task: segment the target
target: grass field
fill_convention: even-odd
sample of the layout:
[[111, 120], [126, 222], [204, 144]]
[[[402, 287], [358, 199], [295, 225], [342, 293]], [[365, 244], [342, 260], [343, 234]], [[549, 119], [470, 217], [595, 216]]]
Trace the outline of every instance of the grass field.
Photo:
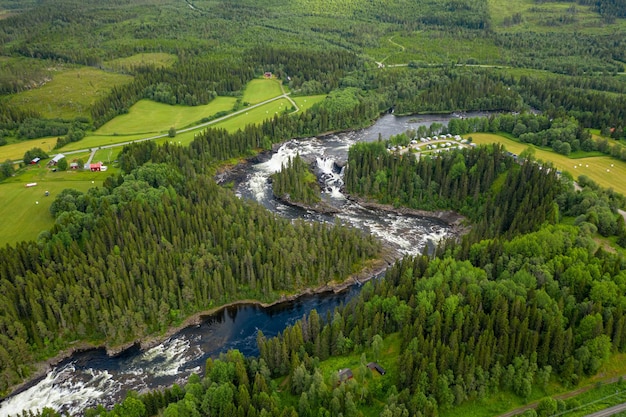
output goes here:
[[572, 159], [554, 152], [546, 151], [527, 144], [523, 144], [504, 137], [499, 135], [480, 133], [476, 133], [469, 135], [464, 135], [473, 137], [474, 143], [481, 144], [501, 143], [511, 152], [518, 154], [530, 146], [535, 149], [535, 157], [539, 160], [552, 162], [559, 170], [569, 172], [575, 178], [581, 175], [586, 175], [602, 187], [611, 188], [620, 193], [626, 196], [626, 184], [622, 180], [626, 174], [626, 163], [615, 159], [609, 156], [598, 156], [583, 158]]
[[57, 137], [48, 137], [46, 138], [41, 138], [13, 143], [2, 146], [0, 146], [0, 161], [5, 161], [6, 159], [15, 160], [20, 160], [24, 157], [25, 152], [35, 147], [38, 147], [48, 153], [54, 153], [54, 147], [57, 141]]
[[208, 104], [199, 106], [185, 106], [179, 105], [173, 106], [148, 100], [142, 100], [133, 105], [127, 114], [118, 116], [101, 127], [96, 131], [94, 135], [108, 135], [121, 134], [126, 135], [143, 133], [141, 134], [166, 133], [171, 126], [180, 129], [198, 123], [202, 119], [223, 111], [231, 111], [236, 101], [235, 97], [217, 97]]
[[72, 119], [78, 116], [90, 117], [89, 108], [99, 98], [107, 94], [113, 86], [123, 84], [132, 80], [132, 76], [112, 73], [89, 67], [80, 67], [82, 68], [64, 70], [54, 73], [52, 80], [41, 87], [16, 94], [10, 98], [10, 104], [19, 107], [29, 108], [38, 111], [46, 118], [61, 118]]
[[276, 79], [267, 79], [255, 79], [249, 82], [247, 85], [242, 98], [242, 103], [256, 104], [272, 98], [281, 95], [282, 91], [280, 87], [280, 81]]
[[[9, 244], [14, 244], [19, 241], [36, 239], [41, 231], [47, 230], [53, 226], [54, 220], [49, 212], [49, 207], [58, 193], [67, 188], [73, 188], [84, 191], [92, 187], [101, 185], [103, 180], [116, 171], [99, 172], [81, 171], [52, 172], [43, 166], [29, 166], [21, 171], [17, 176], [0, 183], [0, 199], [3, 203], [0, 207], [0, 218], [11, 220], [2, 222], [0, 237], [0, 247]], [[24, 184], [36, 182], [37, 186], [27, 188]], [[50, 195], [46, 197], [44, 191], [49, 191]]]
[[172, 66], [177, 60], [177, 56], [172, 54], [164, 53], [142, 53], [123, 58], [116, 59], [105, 62], [104, 65], [107, 68], [118, 71], [123, 70], [129, 70], [139, 66], [153, 66], [159, 68]]
[[245, 112], [235, 117], [227, 119], [212, 126], [212, 127], [223, 128], [230, 132], [233, 132], [249, 124], [258, 124], [276, 115], [286, 110], [291, 111], [291, 103], [285, 99], [279, 99], [256, 108], [252, 109], [248, 112]]
[[293, 101], [297, 104], [300, 109], [300, 111], [305, 112], [314, 105], [324, 100], [328, 96], [324, 95], [317, 95], [313, 96], [291, 97]]

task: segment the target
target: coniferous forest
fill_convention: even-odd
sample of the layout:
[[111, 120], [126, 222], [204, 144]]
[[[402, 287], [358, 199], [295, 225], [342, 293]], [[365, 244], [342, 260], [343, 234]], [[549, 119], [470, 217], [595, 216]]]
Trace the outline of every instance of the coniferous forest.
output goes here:
[[[236, 97], [233, 110], [243, 109], [245, 85], [269, 72], [292, 97], [320, 95], [324, 98], [306, 110], [282, 113], [234, 131], [210, 128], [198, 132], [188, 146], [148, 141], [129, 144], [118, 155], [114, 173], [88, 192], [69, 188], [57, 194], [49, 210], [55, 225], [33, 241], [16, 242], [0, 249], [0, 397], [31, 378], [39, 364], [75, 345], [117, 347], [165, 334], [194, 314], [244, 299], [270, 303], [306, 290], [337, 285], [380, 260], [384, 252], [377, 239], [343, 225], [286, 220], [216, 184], [214, 174], [287, 140], [367, 127], [382, 114], [491, 112], [487, 117], [453, 117], [447, 126], [430, 128], [457, 136], [490, 131], [565, 157], [591, 153], [626, 161], [626, 3], [615, 0], [571, 0], [510, 3], [504, 0], [411, 1], [407, 0], [266, 0], [145, 0], [129, 2], [114, 0], [0, 0], [0, 146], [34, 142], [24, 159], [45, 154], [36, 144], [41, 138], [55, 137], [58, 148], [80, 141], [143, 99], [172, 106], [201, 107], [221, 97]], [[366, 283], [358, 296], [324, 316], [313, 311], [273, 339], [258, 333], [259, 357], [246, 357], [234, 350], [207, 361], [205, 368], [182, 385], [140, 394], [132, 392], [112, 409], [86, 410], [85, 416], [307, 416], [452, 416], [456, 407], [481, 403], [502, 393], [525, 403], [540, 395], [576, 388], [626, 351], [626, 224], [620, 210], [626, 208], [625, 197], [584, 177], [575, 178], [535, 159], [531, 152], [515, 156], [499, 145], [473, 147], [436, 154], [393, 153], [387, 148], [410, 139], [408, 135], [351, 146], [345, 171], [345, 192], [358, 199], [403, 210], [454, 211], [464, 216], [466, 233], [455, 240], [441, 241], [433, 253], [399, 259], [381, 279]], [[19, 98], [40, 91], [58, 75], [85, 68], [120, 80], [103, 87], [92, 83], [80, 93], [88, 98], [63, 117], [52, 116], [54, 104]], [[315, 176], [298, 155], [272, 178], [275, 196], [311, 205], [320, 200]], [[1, 164], [0, 182], [21, 171], [9, 160]], [[352, 358], [358, 363], [345, 379], [335, 368]], [[138, 61], [145, 53], [167, 56], [163, 64]], [[72, 102], [71, 80], [60, 95]], [[550, 414], [539, 409], [525, 412], [530, 416]], [[375, 360], [387, 373], [369, 367]], [[38, 415], [58, 415], [46, 408]]]

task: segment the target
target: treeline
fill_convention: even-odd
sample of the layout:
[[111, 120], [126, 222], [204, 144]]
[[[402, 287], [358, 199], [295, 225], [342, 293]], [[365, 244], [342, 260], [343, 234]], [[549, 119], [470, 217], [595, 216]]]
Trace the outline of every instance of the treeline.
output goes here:
[[425, 257], [405, 258], [389, 270], [384, 278], [373, 285], [368, 283], [359, 296], [323, 322], [313, 313], [276, 339], [259, 341], [261, 356], [276, 375], [290, 375], [292, 388], [297, 388], [299, 366], [308, 356], [322, 358], [376, 348], [377, 338], [397, 333], [400, 340], [395, 374], [385, 374], [393, 388], [379, 393], [378, 399], [407, 411], [409, 415], [436, 416], [441, 411], [469, 400], [481, 399], [501, 391], [513, 392], [523, 399], [528, 398], [534, 386], [544, 387], [553, 376], [566, 385], [575, 385], [582, 377], [595, 374], [612, 353], [626, 349], [626, 317], [620, 301], [624, 275], [621, 257], [598, 250], [591, 237], [573, 227], [547, 226], [536, 232], [509, 240], [500, 238], [472, 245], [468, 259], [455, 259], [450, 255], [436, 260]]
[[[307, 94], [313, 94], [326, 93], [339, 87], [340, 80], [346, 73], [354, 71], [363, 66], [363, 62], [359, 59], [355, 53], [340, 49], [326, 51], [287, 49], [268, 46], [261, 48], [254, 48], [246, 54], [253, 63], [264, 71], [273, 72], [278, 78], [288, 81], [291, 88], [295, 90], [308, 86]], [[314, 84], [317, 88], [311, 88]]]
[[51, 232], [42, 233], [37, 242], [24, 242], [0, 250], [0, 301], [4, 307], [0, 315], [0, 393], [28, 376], [33, 362], [54, 354], [72, 340], [99, 340], [108, 345], [116, 345], [164, 331], [190, 314], [241, 298], [254, 298], [267, 301], [276, 299], [279, 295], [343, 280], [377, 254], [380, 244], [347, 227], [293, 222], [275, 216], [256, 204], [242, 201], [204, 176], [195, 174], [189, 162], [181, 172], [169, 164], [147, 164], [126, 176], [108, 179], [104, 188], [94, 188], [86, 193], [67, 191], [60, 194], [50, 207], [57, 220]]
[[373, 143], [359, 143], [350, 148], [345, 176], [345, 185], [348, 193], [376, 199], [378, 202], [417, 209], [432, 210], [449, 209], [458, 211], [471, 219], [473, 223], [471, 234], [476, 239], [504, 234], [508, 236], [533, 231], [546, 221], [555, 222], [559, 213], [552, 200], [560, 193], [561, 185], [555, 170], [540, 166], [527, 159], [518, 164], [499, 147], [479, 147], [443, 153], [435, 157], [423, 155], [418, 159], [411, 153], [399, 155], [388, 152], [384, 143], [380, 141]]
[[[160, 413], [168, 417], [201, 414], [216, 416], [357, 416], [374, 404], [385, 404], [380, 416], [414, 416], [434, 417], [454, 406], [473, 400], [481, 400], [501, 392], [512, 392], [524, 400], [530, 397], [534, 388], [544, 389], [554, 378], [567, 386], [574, 386], [583, 377], [595, 374], [608, 360], [611, 353], [626, 349], [626, 316], [623, 307], [626, 277], [620, 256], [598, 249], [591, 236], [579, 229], [569, 226], [545, 226], [539, 231], [511, 239], [497, 238], [472, 245], [468, 256], [453, 250], [441, 258], [407, 257], [390, 268], [384, 279], [367, 283], [358, 296], [332, 314], [321, 317], [314, 311], [275, 338], [267, 339], [260, 332], [257, 338], [260, 358], [243, 358], [239, 352], [232, 351], [207, 361], [204, 377], [192, 376], [185, 386], [139, 396], [132, 393], [109, 412], [100, 407], [86, 412], [87, 416], [150, 416]], [[361, 359], [353, 378], [341, 383], [337, 372], [323, 373], [324, 358], [361, 354]], [[391, 360], [382, 349], [384, 339], [392, 344], [398, 358], [383, 377], [373, 379], [365, 365], [367, 355], [382, 361]]]
[[320, 189], [315, 174], [311, 171], [309, 167], [298, 154], [293, 158], [289, 158], [286, 165], [283, 164], [280, 171], [272, 175], [272, 190], [275, 197], [293, 202], [298, 202], [306, 204], [314, 204], [320, 201]]
[[296, 137], [304, 137], [331, 131], [366, 126], [380, 114], [379, 103], [370, 95], [361, 96], [361, 93], [355, 90], [344, 92], [338, 92], [307, 111], [294, 116], [289, 114], [279, 114], [259, 125], [247, 125], [242, 129], [232, 133], [222, 129], [209, 128], [199, 133], [187, 148], [174, 147], [167, 145], [157, 148], [150, 142], [142, 142], [133, 147], [129, 147], [118, 156], [120, 167], [127, 173], [147, 161], [160, 162], [178, 161], [179, 166], [185, 166], [188, 160], [198, 172], [205, 172], [213, 163], [236, 157], [251, 155], [259, 150], [270, 149], [272, 144]]
[[92, 106], [91, 115], [95, 125], [100, 126], [117, 115], [127, 113], [129, 108], [138, 100], [145, 98], [172, 105], [176, 104], [193, 105], [207, 104], [218, 95], [231, 95], [242, 90], [246, 83], [256, 76], [250, 64], [237, 59], [228, 60], [204, 59], [195, 58], [181, 61], [169, 68], [158, 68], [146, 67], [139, 70], [132, 83], [114, 87], [108, 95], [99, 100]]

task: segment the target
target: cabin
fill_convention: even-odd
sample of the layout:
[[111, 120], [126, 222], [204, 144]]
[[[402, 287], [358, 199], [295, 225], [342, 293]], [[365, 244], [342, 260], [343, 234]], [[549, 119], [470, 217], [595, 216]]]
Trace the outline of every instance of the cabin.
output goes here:
[[367, 364], [367, 366], [368, 368], [373, 371], [375, 370], [381, 375], [385, 375], [386, 371], [376, 362], [371, 362]]
[[100, 162], [92, 164], [89, 165], [89, 167], [90, 171], [95, 172], [100, 172], [102, 167], [102, 163]]
[[339, 383], [341, 383], [353, 378], [353, 374], [350, 368], [343, 368], [345, 369], [341, 369], [338, 371]]
[[272, 78], [272, 73], [270, 72], [266, 72], [265, 71], [264, 76], [266, 79]]
[[65, 158], [66, 157], [62, 154], [58, 154], [52, 158], [48, 163], [48, 166], [56, 166], [61, 159]]

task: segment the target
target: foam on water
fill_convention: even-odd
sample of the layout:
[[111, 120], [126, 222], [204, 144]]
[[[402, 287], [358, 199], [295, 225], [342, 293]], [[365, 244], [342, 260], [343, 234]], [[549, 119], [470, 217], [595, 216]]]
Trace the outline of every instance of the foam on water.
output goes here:
[[23, 410], [30, 410], [35, 412], [45, 406], [55, 410], [73, 415], [78, 414], [88, 407], [95, 405], [98, 400], [107, 398], [118, 392], [120, 388], [120, 384], [114, 380], [108, 371], [96, 371], [89, 369], [81, 374], [81, 378], [75, 378], [76, 368], [72, 362], [52, 371], [42, 380], [27, 390], [0, 403], [0, 417], [19, 414]]

